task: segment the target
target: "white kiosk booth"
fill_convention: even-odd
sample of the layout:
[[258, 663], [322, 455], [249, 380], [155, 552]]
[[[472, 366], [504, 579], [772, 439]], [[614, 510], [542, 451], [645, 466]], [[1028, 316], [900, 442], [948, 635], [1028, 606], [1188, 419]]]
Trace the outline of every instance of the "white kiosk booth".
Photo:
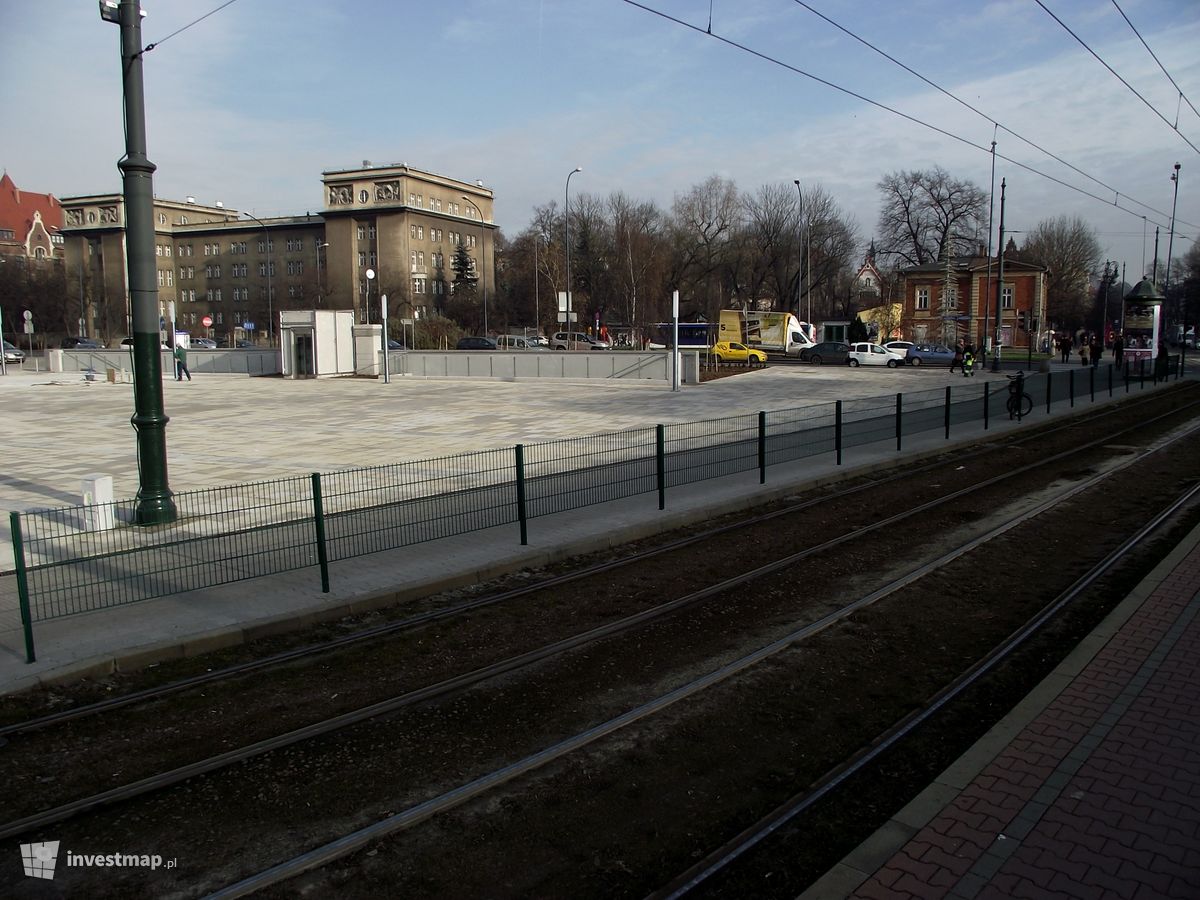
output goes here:
[[286, 310], [280, 312], [282, 375], [289, 378], [308, 378], [329, 375], [353, 374], [355, 370], [354, 313], [350, 310]]

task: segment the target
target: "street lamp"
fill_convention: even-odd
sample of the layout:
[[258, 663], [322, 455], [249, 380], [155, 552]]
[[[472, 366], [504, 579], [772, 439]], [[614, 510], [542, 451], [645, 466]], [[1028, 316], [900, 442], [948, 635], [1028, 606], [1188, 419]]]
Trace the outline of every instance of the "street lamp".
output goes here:
[[488, 323], [486, 277], [485, 229], [483, 224], [484, 218], [481, 210], [467, 195], [462, 195], [462, 199], [475, 209], [480, 219], [480, 258], [483, 313], [483, 330], [485, 338], [489, 332]]
[[1174, 166], [1174, 170], [1170, 180], [1174, 183], [1174, 197], [1173, 201], [1166, 273], [1163, 292], [1165, 297], [1169, 291], [1171, 272], [1171, 266], [1177, 197], [1178, 193], [1179, 175], [1181, 165], [1177, 162]]
[[319, 308], [322, 302], [321, 291], [322, 286], [321, 281], [321, 274], [320, 253], [321, 249], [329, 246], [328, 242], [315, 241], [316, 272], [317, 290], [317, 307]]
[[[565, 331], [570, 335], [571, 315], [572, 311], [571, 294], [569, 222], [569, 186], [570, 180], [573, 175], [582, 171], [581, 167], [577, 167], [567, 175], [564, 196], [564, 248], [565, 256], [566, 298]], [[566, 343], [569, 348], [570, 344], [569, 338]]]
[[375, 278], [376, 274], [372, 268], [367, 268], [364, 274], [367, 281], [366, 292], [366, 296], [364, 304], [364, 311], [366, 320], [365, 324], [369, 324], [369, 300], [371, 281]]
[[273, 347], [274, 330], [273, 317], [273, 296], [271, 279], [272, 275], [272, 269], [271, 250], [272, 242], [264, 222], [249, 212], [245, 214], [259, 224], [263, 230], [267, 256], [267, 285], [269, 346]]

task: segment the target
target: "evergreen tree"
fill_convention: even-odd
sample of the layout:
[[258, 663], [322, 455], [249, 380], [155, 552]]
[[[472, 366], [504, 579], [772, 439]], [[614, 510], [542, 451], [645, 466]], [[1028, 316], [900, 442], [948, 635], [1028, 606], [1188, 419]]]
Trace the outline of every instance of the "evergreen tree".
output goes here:
[[862, 321], [860, 317], [856, 315], [853, 321], [848, 327], [847, 340], [850, 343], [860, 342], [869, 340], [869, 335], [866, 326]]

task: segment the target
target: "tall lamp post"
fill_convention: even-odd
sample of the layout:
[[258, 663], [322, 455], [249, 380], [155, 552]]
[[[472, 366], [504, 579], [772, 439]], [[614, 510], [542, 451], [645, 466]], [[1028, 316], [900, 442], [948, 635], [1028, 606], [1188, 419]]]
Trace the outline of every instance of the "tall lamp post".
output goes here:
[[[572, 306], [571, 299], [570, 252], [569, 223], [569, 186], [570, 180], [573, 175], [582, 171], [581, 167], [576, 167], [567, 175], [564, 196], [564, 243], [566, 287], [566, 298], [565, 331], [570, 334]], [[566, 346], [570, 346], [569, 339]]]
[[99, 6], [102, 19], [119, 25], [126, 146], [124, 156], [117, 164], [122, 173], [126, 215], [125, 232], [133, 340], [135, 413], [130, 420], [136, 431], [139, 480], [135, 521], [143, 526], [174, 522], [178, 512], [167, 480], [166, 427], [169, 419], [164, 412], [154, 238], [152, 175], [156, 167], [147, 158], [140, 1], [136, 0], [103, 0]]
[[329, 242], [322, 242], [318, 240], [314, 240], [315, 246], [317, 294], [317, 307], [319, 308], [322, 304], [322, 293], [321, 270], [320, 255], [321, 249], [329, 246]]
[[468, 203], [479, 214], [480, 224], [480, 253], [481, 282], [483, 313], [483, 329], [485, 338], [489, 333], [488, 323], [486, 269], [486, 258], [484, 218], [481, 210], [467, 195], [462, 195], [462, 199]]
[[267, 256], [267, 264], [266, 268], [267, 280], [268, 317], [269, 337], [269, 346], [274, 347], [273, 297], [272, 284], [272, 265], [271, 252], [272, 242], [264, 222], [252, 214], [247, 212], [246, 215], [262, 227]]

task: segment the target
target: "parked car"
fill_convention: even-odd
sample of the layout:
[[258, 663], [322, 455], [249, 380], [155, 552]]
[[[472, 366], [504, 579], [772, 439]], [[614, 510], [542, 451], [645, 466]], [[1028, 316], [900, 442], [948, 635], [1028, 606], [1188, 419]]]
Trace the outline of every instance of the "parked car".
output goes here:
[[882, 346], [871, 342], [859, 342], [851, 345], [848, 354], [848, 362], [850, 366], [855, 367], [862, 365], [880, 366], [885, 365], [891, 368], [896, 368], [904, 363], [904, 357], [897, 352], [886, 349]]
[[78, 336], [67, 336], [61, 342], [60, 347], [63, 349], [104, 349], [103, 343], [97, 339]]
[[886, 342], [882, 345], [884, 348], [900, 354], [905, 359], [908, 351], [915, 346], [914, 342], [898, 340], [895, 340]]
[[235, 348], [242, 349], [253, 349], [256, 345], [251, 341], [247, 339], [238, 339], [235, 343]]
[[951, 365], [955, 352], [952, 348], [939, 344], [918, 344], [909, 350], [906, 359], [907, 363], [913, 366], [930, 365]]
[[504, 350], [521, 350], [544, 351], [549, 348], [543, 343], [545, 339], [518, 335], [501, 335], [496, 338], [497, 349]]
[[5, 362], [19, 364], [24, 362], [26, 353], [7, 341], [3, 341], [3, 357]]
[[487, 337], [475, 336], [469, 336], [459, 340], [456, 346], [456, 350], [476, 350], [493, 351], [497, 350], [497, 343], [492, 339]]
[[402, 351], [408, 349], [404, 344], [393, 339], [389, 338], [387, 342], [388, 350]]
[[577, 332], [559, 332], [554, 334], [550, 344], [551, 350], [607, 350], [611, 348], [609, 342], [591, 337], [585, 333]]
[[[130, 336], [122, 339], [120, 342], [120, 347], [132, 347], [134, 343], [134, 338]], [[172, 348], [164, 342], [160, 340], [160, 349], [165, 350], [171, 350]]]
[[215, 340], [208, 338], [190, 338], [190, 347], [198, 349], [216, 349], [218, 345]]
[[749, 365], [766, 363], [767, 355], [764, 351], [748, 347], [740, 342], [723, 341], [715, 344], [710, 350], [710, 356], [719, 364], [723, 362], [740, 362]]
[[801, 349], [799, 355], [800, 361], [808, 361], [818, 366], [827, 363], [843, 365], [847, 363], [850, 347], [849, 343], [833, 341], [834, 342], [821, 342]]

